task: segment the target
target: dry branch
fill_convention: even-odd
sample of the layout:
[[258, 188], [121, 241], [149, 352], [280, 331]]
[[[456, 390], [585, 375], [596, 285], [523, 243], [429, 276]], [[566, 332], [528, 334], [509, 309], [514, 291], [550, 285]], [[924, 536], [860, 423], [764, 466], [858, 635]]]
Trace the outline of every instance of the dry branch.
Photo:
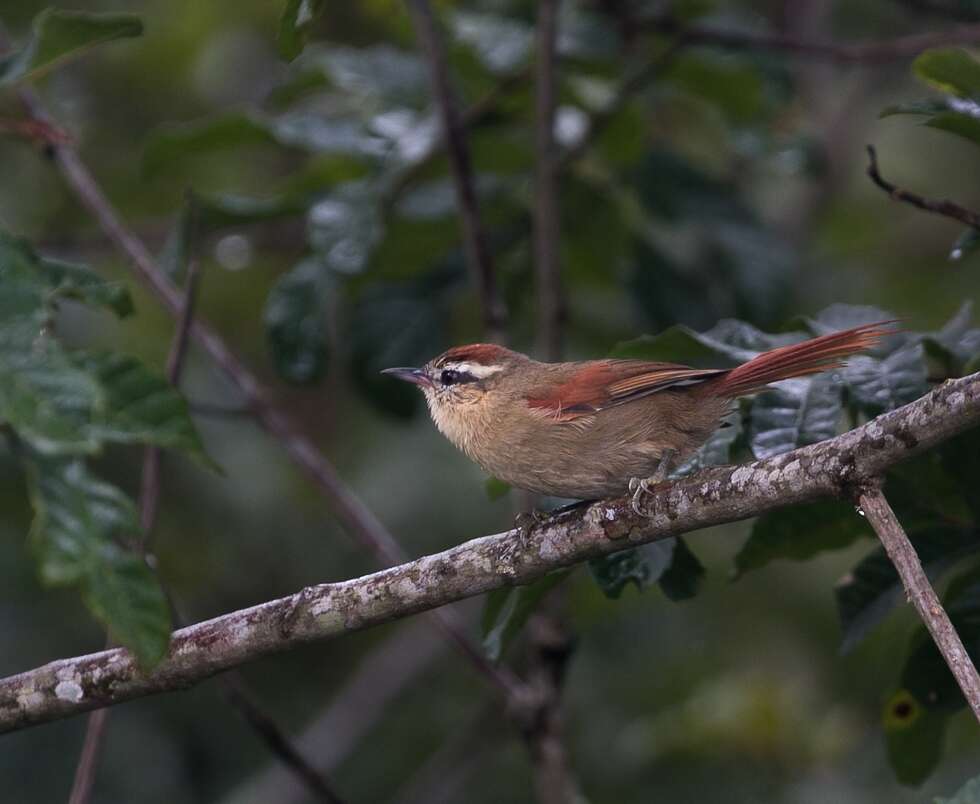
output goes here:
[[876, 483], [858, 493], [858, 502], [868, 521], [872, 525], [903, 582], [908, 597], [926, 626], [954, 676], [975, 716], [980, 720], [980, 676], [923, 569], [919, 557], [878, 484]]
[[883, 415], [839, 437], [772, 458], [740, 466], [715, 468], [653, 488], [649, 517], [635, 514], [627, 497], [603, 501], [553, 517], [532, 529], [525, 540], [517, 530], [479, 538], [433, 555], [349, 581], [308, 587], [289, 596], [225, 615], [176, 631], [168, 656], [151, 673], [142, 672], [128, 651], [119, 648], [57, 661], [0, 681], [0, 731], [10, 731], [149, 695], [191, 686], [220, 672], [264, 656], [391, 621], [509, 585], [527, 584], [551, 571], [632, 546], [847, 492], [881, 476], [890, 466], [980, 424], [980, 373], [948, 382], [913, 403]]
[[892, 199], [906, 203], [928, 212], [955, 219], [969, 226], [980, 229], [980, 213], [965, 208], [951, 201], [943, 199], [930, 199], [915, 193], [896, 186], [882, 177], [879, 170], [876, 151], [873, 146], [868, 145], [869, 164], [866, 172], [875, 185], [885, 191]]

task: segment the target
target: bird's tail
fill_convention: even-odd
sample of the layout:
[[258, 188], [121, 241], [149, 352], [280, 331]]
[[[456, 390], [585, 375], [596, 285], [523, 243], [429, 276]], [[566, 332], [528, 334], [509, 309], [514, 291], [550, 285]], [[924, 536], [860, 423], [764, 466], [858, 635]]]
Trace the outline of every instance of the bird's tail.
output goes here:
[[723, 396], [734, 398], [761, 390], [771, 382], [808, 375], [838, 368], [843, 365], [843, 358], [871, 347], [888, 334], [892, 334], [896, 331], [885, 327], [892, 321], [882, 322], [859, 326], [768, 351], [729, 371], [712, 382], [715, 391]]

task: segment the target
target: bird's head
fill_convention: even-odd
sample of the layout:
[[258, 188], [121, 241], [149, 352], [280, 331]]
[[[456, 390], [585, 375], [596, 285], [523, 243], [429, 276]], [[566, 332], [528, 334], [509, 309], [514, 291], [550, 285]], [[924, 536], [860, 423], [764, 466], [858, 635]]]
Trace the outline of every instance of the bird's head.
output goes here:
[[381, 372], [419, 386], [423, 392], [434, 417], [440, 413], [452, 410], [461, 410], [484, 401], [490, 392], [504, 390], [513, 382], [521, 367], [530, 361], [527, 357], [497, 345], [481, 343], [454, 347], [434, 358], [419, 368], [389, 368]]

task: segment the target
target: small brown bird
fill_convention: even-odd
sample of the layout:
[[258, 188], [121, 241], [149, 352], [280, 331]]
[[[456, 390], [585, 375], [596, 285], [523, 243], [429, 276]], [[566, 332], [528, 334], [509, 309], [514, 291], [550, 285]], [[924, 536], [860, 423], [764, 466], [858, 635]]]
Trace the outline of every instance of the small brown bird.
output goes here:
[[706, 441], [736, 398], [763, 390], [769, 383], [838, 368], [846, 356], [867, 349], [888, 333], [881, 323], [857, 327], [767, 351], [732, 369], [698, 369], [670, 363], [609, 359], [579, 362], [543, 363], [497, 345], [475, 344], [452, 348], [420, 368], [390, 368], [383, 372], [420, 386], [436, 426], [453, 443], [489, 473], [510, 485], [537, 493], [567, 498], [596, 499], [664, 480], [671, 460], [684, 458]]

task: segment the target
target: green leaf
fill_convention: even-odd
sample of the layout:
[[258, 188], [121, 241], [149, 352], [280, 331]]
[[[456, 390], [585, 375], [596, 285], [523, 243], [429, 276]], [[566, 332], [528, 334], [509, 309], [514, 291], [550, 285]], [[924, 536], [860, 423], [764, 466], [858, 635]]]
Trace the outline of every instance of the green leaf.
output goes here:
[[879, 118], [883, 118], [896, 115], [907, 115], [930, 116], [948, 111], [950, 107], [947, 100], [926, 99], [925, 100], [896, 104], [885, 107], [879, 114]]
[[[893, 409], [914, 400], [929, 390], [924, 350], [919, 336], [906, 332], [897, 332], [884, 338], [866, 353], [850, 357], [841, 371], [841, 376], [848, 391], [858, 406], [870, 415], [877, 415], [883, 411]], [[876, 307], [836, 304], [827, 308], [814, 318], [805, 322], [814, 334], [820, 335], [864, 324], [894, 320], [896, 315]]]
[[207, 455], [190, 415], [186, 400], [163, 376], [149, 369], [137, 359], [116, 353], [104, 352], [75, 352], [70, 354], [73, 362], [98, 382], [104, 393], [104, 403], [85, 428], [95, 439], [119, 443], [153, 445], [158, 447], [181, 450], [210, 468], [217, 468]]
[[310, 28], [315, 20], [322, 12], [325, 4], [323, 0], [287, 0], [283, 13], [280, 20], [277, 42], [281, 56], [288, 61], [294, 60], [302, 51], [305, 46]]
[[734, 446], [743, 433], [741, 416], [736, 413], [729, 416], [712, 434], [703, 445], [697, 449], [693, 455], [670, 472], [670, 477], [681, 477], [711, 466], [722, 465], [731, 462], [731, 453]]
[[31, 37], [23, 47], [0, 61], [0, 86], [37, 78], [68, 59], [77, 57], [99, 44], [113, 40], [140, 36], [144, 31], [139, 17], [128, 14], [100, 13], [47, 9], [36, 16], [33, 22]]
[[315, 259], [307, 257], [279, 279], [270, 292], [264, 309], [264, 321], [267, 339], [273, 360], [280, 375], [291, 383], [309, 384], [321, 379], [326, 370], [328, 354], [326, 315], [326, 304], [335, 284], [326, 268]]
[[142, 558], [121, 548], [116, 540], [131, 540], [138, 531], [136, 507], [119, 489], [92, 476], [80, 460], [31, 460], [28, 475], [35, 518], [32, 527], [32, 540], [39, 559], [42, 579], [52, 585], [78, 585], [84, 601], [94, 615], [108, 627], [113, 638], [131, 650], [143, 666], [152, 666], [165, 655], [169, 643], [170, 620], [167, 602], [160, 586]]
[[749, 325], [726, 320], [709, 332], [702, 334], [682, 325], [675, 325], [655, 336], [645, 335], [635, 339], [617, 344], [608, 355], [615, 358], [675, 362], [687, 365], [710, 367], [725, 364], [731, 365], [751, 359], [760, 350], [744, 347], [739, 342], [735, 332], [741, 325], [746, 336], [759, 331]]
[[507, 495], [511, 489], [511, 486], [495, 477], [488, 477], [485, 483], [485, 489], [487, 496], [490, 501], [496, 501]]
[[533, 27], [513, 18], [493, 14], [467, 11], [456, 11], [450, 15], [450, 24], [455, 41], [471, 47], [482, 64], [490, 71], [496, 73], [509, 73], [515, 71], [528, 61], [534, 37]]
[[300, 109], [272, 117], [252, 112], [228, 112], [215, 117], [184, 123], [163, 125], [152, 133], [144, 150], [142, 168], [146, 175], [154, 176], [189, 158], [232, 149], [254, 147], [275, 147], [298, 150], [320, 155], [359, 156], [367, 158], [369, 164], [389, 155], [396, 137], [390, 137], [369, 129], [359, 120]]
[[735, 557], [734, 579], [738, 579], [747, 572], [767, 565], [774, 560], [781, 559], [804, 561], [824, 551], [846, 548], [860, 537], [871, 535], [871, 531], [864, 519], [858, 515], [852, 505], [836, 501], [828, 501], [802, 506], [796, 506], [764, 515], [756, 521], [749, 537]]
[[[980, 475], [980, 429], [974, 428], [942, 444], [940, 452], [943, 467], [959, 491], [959, 505], [971, 513], [974, 524], [980, 524], [980, 497], [977, 493], [977, 479]], [[957, 512], [955, 503], [947, 502], [940, 511], [947, 516], [955, 516]]]
[[677, 537], [676, 542], [670, 564], [656, 581], [667, 598], [675, 602], [692, 598], [697, 594], [705, 574], [705, 569], [697, 557], [690, 549], [681, 537]]
[[[904, 601], [904, 588], [891, 561], [883, 549], [879, 547], [866, 556], [837, 585], [834, 591], [842, 632], [841, 653], [849, 653], [892, 611], [897, 603]], [[934, 583], [960, 559], [980, 551], [980, 533], [974, 530], [935, 527], [912, 534], [910, 538], [928, 577]]]
[[92, 613], [107, 626], [113, 639], [131, 650], [141, 665], [148, 668], [154, 666], [166, 655], [169, 645], [171, 624], [167, 600], [155, 576], [143, 558], [110, 543], [102, 546], [97, 562], [81, 587], [83, 599]]
[[965, 363], [980, 352], [980, 328], [971, 328], [972, 308], [972, 301], [966, 300], [954, 316], [939, 330], [924, 336], [923, 345], [928, 356], [940, 362], [942, 371], [948, 376], [960, 376]]
[[488, 594], [482, 618], [483, 645], [488, 657], [493, 661], [498, 661], [520, 633], [527, 621], [550, 591], [570, 575], [570, 570], [561, 570], [551, 573], [529, 585], [515, 588], [511, 587], [494, 591]]
[[59, 298], [68, 298], [92, 305], [100, 306], [110, 310], [120, 317], [125, 317], [133, 313], [133, 302], [127, 287], [123, 282], [107, 280], [83, 266], [49, 258], [39, 258], [38, 268], [43, 280], [49, 286], [49, 301], [55, 301]]
[[980, 804], [980, 775], [967, 781], [951, 798], [939, 797], [934, 797], [934, 804]]
[[296, 216], [306, 211], [309, 201], [306, 194], [286, 193], [265, 198], [232, 194], [204, 194], [196, 196], [196, 206], [200, 232], [210, 232], [230, 227], [242, 226], [265, 221], [269, 221]]
[[664, 539], [634, 548], [620, 551], [590, 560], [589, 567], [593, 578], [606, 596], [617, 600], [627, 585], [632, 584], [641, 591], [658, 580], [670, 565], [676, 542], [672, 539]]
[[951, 111], [929, 118], [925, 123], [926, 127], [934, 128], [955, 134], [976, 144], [980, 145], [980, 117], [973, 114], [967, 114]]
[[760, 393], [752, 402], [748, 432], [749, 444], [756, 459], [762, 459], [830, 438], [836, 435], [842, 412], [841, 394], [838, 381], [830, 375], [823, 374], [810, 378], [796, 378], [780, 382], [777, 388]]
[[920, 79], [943, 92], [961, 97], [980, 97], [980, 63], [965, 49], [949, 47], [930, 49], [919, 55], [913, 62], [912, 70]]
[[957, 238], [950, 250], [949, 259], [952, 261], [959, 261], [968, 257], [974, 253], [980, 245], [980, 229], [969, 227], [962, 232]]
[[185, 123], [164, 125], [152, 132], [147, 141], [142, 158], [142, 170], [148, 175], [155, 175], [189, 155], [205, 154], [226, 149], [248, 146], [278, 144], [268, 121], [254, 114], [241, 112], [230, 112], [208, 119]]
[[326, 267], [343, 274], [360, 273], [367, 265], [375, 248], [383, 238], [383, 224], [378, 206], [368, 187], [360, 182], [352, 182], [336, 188], [331, 194], [321, 199], [310, 208], [308, 218], [308, 235], [310, 244]]
[[850, 357], [841, 371], [845, 384], [859, 406], [872, 415], [897, 408], [920, 397], [929, 390], [924, 351], [921, 343], [910, 343], [881, 359], [862, 354]]
[[673, 60], [664, 80], [675, 84], [683, 90], [717, 107], [732, 124], [744, 125], [758, 119], [765, 108], [765, 87], [759, 71], [755, 66], [745, 61], [705, 51], [684, 54]]
[[47, 318], [60, 298], [68, 298], [92, 305], [104, 307], [123, 317], [132, 313], [132, 301], [126, 286], [117, 281], [106, 280], [86, 267], [63, 261], [39, 256], [28, 242], [0, 230], [0, 280], [5, 290], [0, 296], [0, 320], [23, 316], [32, 317], [39, 322]]
[[[900, 781], [907, 784], [918, 784], [926, 778], [938, 762], [948, 716], [965, 707], [966, 702], [947, 665], [926, 630], [919, 627], [911, 641], [909, 654], [902, 670], [899, 689], [886, 704], [883, 715], [890, 761]], [[974, 663], [980, 658], [980, 571], [975, 568], [953, 579], [942, 602], [952, 623]]]
[[421, 281], [392, 284], [374, 284], [355, 305], [350, 317], [348, 337], [351, 353], [350, 366], [357, 384], [370, 401], [386, 412], [400, 416], [410, 415], [423, 398], [416, 388], [379, 374], [385, 368], [404, 366], [419, 366], [444, 349], [446, 341], [445, 287], [446, 277], [438, 276]]
[[899, 690], [885, 705], [883, 718], [888, 758], [899, 782], [906, 785], [918, 786], [933, 772], [940, 759], [945, 735], [947, 719], [943, 714], [928, 709], [917, 699], [905, 690]]
[[82, 426], [87, 415], [104, 404], [103, 392], [97, 381], [87, 373], [75, 367], [58, 342], [32, 320], [4, 321], [0, 318], [0, 420], [12, 427], [21, 439], [42, 454], [81, 454], [96, 452], [99, 445], [96, 437]]
[[429, 90], [426, 66], [422, 58], [414, 53], [397, 49], [387, 45], [376, 45], [364, 48], [357, 48], [332, 45], [317, 47], [309, 47], [304, 55], [304, 64], [321, 69], [335, 87], [359, 99], [365, 111], [379, 110], [392, 104], [420, 108], [427, 100]]
[[[813, 318], [803, 319], [803, 323], [816, 335], [822, 335], [853, 327], [885, 321], [895, 321], [898, 317], [894, 313], [874, 306], [836, 303], [826, 308]], [[908, 335], [901, 334], [892, 336], [884, 341], [885, 347], [878, 347], [879, 350], [891, 351], [908, 341]]]

